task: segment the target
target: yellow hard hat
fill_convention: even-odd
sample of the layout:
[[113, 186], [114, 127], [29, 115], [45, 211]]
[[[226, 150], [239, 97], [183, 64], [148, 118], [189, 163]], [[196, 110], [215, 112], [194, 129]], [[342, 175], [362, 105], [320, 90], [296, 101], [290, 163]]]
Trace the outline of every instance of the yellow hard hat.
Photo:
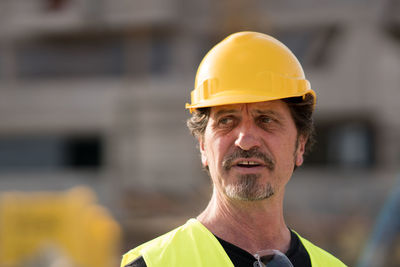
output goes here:
[[310, 94], [314, 97], [314, 104], [316, 97], [315, 92], [311, 89], [310, 84], [305, 78], [304, 72], [299, 62], [292, 52], [283, 43], [268, 35], [255, 32], [239, 32], [231, 35], [226, 38], [210, 50], [203, 59], [198, 69], [195, 81], [195, 88], [191, 93], [191, 104], [187, 103], [185, 107], [191, 110], [198, 108], [240, 103], [247, 103], [267, 101], [292, 97], [305, 97], [305, 95]]

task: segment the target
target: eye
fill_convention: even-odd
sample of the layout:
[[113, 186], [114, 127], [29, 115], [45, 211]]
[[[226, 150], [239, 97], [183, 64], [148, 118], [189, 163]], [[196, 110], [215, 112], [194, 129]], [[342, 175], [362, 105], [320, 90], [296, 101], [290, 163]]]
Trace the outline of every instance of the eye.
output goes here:
[[217, 122], [216, 126], [217, 128], [229, 130], [234, 128], [238, 123], [238, 121], [239, 121], [237, 117], [230, 115], [228, 116], [224, 116], [218, 119]]
[[233, 124], [234, 120], [232, 117], [223, 117], [225, 118], [221, 118], [218, 122], [218, 125], [224, 126]]
[[274, 121], [273, 120], [273, 119], [267, 116], [261, 116], [258, 118], [258, 122], [262, 124], [268, 124]]

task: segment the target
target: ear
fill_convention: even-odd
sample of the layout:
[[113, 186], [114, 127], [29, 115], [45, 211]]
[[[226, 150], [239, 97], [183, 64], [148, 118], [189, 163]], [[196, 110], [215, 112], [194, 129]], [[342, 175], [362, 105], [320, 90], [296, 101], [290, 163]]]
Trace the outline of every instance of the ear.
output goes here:
[[208, 165], [206, 153], [205, 149], [205, 145], [203, 140], [204, 139], [200, 137], [198, 140], [199, 144], [200, 151], [201, 155], [201, 160], [204, 167], [207, 167]]
[[301, 166], [302, 165], [304, 161], [304, 157], [303, 156], [305, 151], [305, 147], [308, 138], [306, 136], [300, 135], [298, 138], [296, 151], [295, 156], [295, 163], [297, 167]]

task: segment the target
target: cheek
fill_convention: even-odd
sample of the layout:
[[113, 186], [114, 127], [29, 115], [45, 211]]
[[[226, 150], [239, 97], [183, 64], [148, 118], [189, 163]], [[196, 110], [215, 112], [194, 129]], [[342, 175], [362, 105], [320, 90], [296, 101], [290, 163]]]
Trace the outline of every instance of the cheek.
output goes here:
[[213, 140], [210, 140], [207, 145], [208, 145], [207, 150], [207, 155], [209, 162], [210, 165], [215, 166], [216, 162], [217, 160], [218, 162], [218, 150], [219, 152], [218, 142]]
[[295, 160], [296, 148], [296, 139], [294, 136], [288, 135], [284, 135], [286, 136], [281, 136], [269, 139], [269, 146], [273, 151], [273, 156], [275, 157], [276, 163], [286, 167], [290, 169], [292, 168]]
[[217, 167], [221, 165], [224, 157], [229, 149], [229, 143], [225, 138], [221, 138], [214, 136], [207, 140], [206, 147], [207, 145], [206, 151], [209, 167]]

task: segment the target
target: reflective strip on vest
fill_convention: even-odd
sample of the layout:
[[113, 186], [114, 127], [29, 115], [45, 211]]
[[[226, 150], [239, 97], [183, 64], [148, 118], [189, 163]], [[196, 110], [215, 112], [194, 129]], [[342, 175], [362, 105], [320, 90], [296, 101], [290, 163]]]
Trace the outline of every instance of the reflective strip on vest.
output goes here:
[[[201, 267], [206, 266], [235, 267], [220, 243], [212, 233], [196, 219], [190, 219], [187, 223], [170, 232], [148, 242], [130, 251], [124, 255], [121, 263], [121, 267], [126, 266], [137, 258], [142, 255], [148, 267], [167, 266], [182, 266]], [[319, 248], [300, 236], [296, 232], [309, 255], [313, 267], [336, 267], [347, 266], [327, 252]]]

